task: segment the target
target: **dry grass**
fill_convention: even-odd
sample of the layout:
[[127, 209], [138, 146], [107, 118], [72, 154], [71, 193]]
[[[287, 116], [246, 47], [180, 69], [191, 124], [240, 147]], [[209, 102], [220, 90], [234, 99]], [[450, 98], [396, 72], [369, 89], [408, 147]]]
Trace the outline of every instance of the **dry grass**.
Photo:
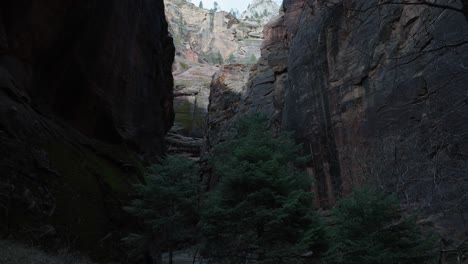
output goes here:
[[3, 264], [69, 264], [95, 264], [89, 260], [78, 254], [65, 251], [55, 254], [49, 254], [35, 248], [26, 246], [15, 242], [4, 240], [0, 240], [0, 263]]

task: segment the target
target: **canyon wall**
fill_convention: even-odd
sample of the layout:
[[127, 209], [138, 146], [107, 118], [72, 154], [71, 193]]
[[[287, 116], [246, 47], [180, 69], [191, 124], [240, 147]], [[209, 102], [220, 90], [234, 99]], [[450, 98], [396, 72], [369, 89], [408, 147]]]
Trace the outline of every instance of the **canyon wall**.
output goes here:
[[[232, 120], [245, 113], [262, 112], [270, 117], [272, 129], [293, 131], [297, 140], [303, 144], [305, 153], [312, 155], [307, 171], [315, 180], [316, 206], [327, 208], [334, 204], [337, 198], [349, 192], [354, 186], [370, 181], [397, 193], [404, 204], [433, 212], [465, 210], [468, 203], [466, 199], [468, 156], [468, 107], [467, 103], [468, 65], [468, 23], [463, 11], [466, 7], [459, 1], [442, 1], [441, 6], [401, 4], [380, 4], [375, 1], [356, 0], [348, 1], [324, 1], [284, 0], [284, 12], [265, 27], [262, 55], [244, 88], [235, 90], [226, 89], [230, 80], [222, 77], [233, 70], [224, 68], [213, 81], [211, 104], [217, 104], [225, 96], [230, 100], [231, 94], [240, 92], [236, 110], [225, 117]], [[214, 122], [207, 130], [208, 143], [217, 141], [218, 133], [212, 133], [213, 127], [224, 132], [230, 122], [218, 123]], [[210, 116], [220, 115], [214, 112]]]
[[273, 0], [253, 0], [247, 7], [247, 9], [242, 13], [241, 18], [243, 19], [248, 18], [253, 19], [258, 21], [262, 24], [266, 24], [274, 17], [278, 15], [280, 8]]
[[[260, 55], [260, 48], [262, 40], [262, 32], [264, 21], [251, 19], [238, 19], [232, 14], [224, 11], [200, 8], [185, 0], [165, 0], [167, 14], [167, 18], [170, 25], [170, 30], [173, 36], [176, 49], [177, 62], [174, 66], [176, 71], [182, 71], [187, 69], [191, 62], [199, 63], [220, 64], [237, 62], [248, 63], [254, 63]], [[250, 60], [255, 57], [254, 61]]]
[[166, 138], [169, 153], [177, 153], [197, 159], [200, 155], [200, 149], [204, 132], [210, 91], [210, 83], [212, 76], [222, 65], [235, 64], [253, 65], [260, 56], [260, 50], [263, 38], [262, 31], [267, 19], [278, 14], [279, 8], [276, 3], [270, 0], [253, 1], [241, 18], [236, 17], [240, 15], [233, 10], [229, 13], [208, 7], [201, 8], [186, 0], [165, 0], [166, 15], [168, 19], [170, 32], [173, 36], [176, 49], [175, 63], [173, 65], [173, 71], [175, 82], [174, 104], [175, 114], [175, 120], [174, 125]]
[[154, 160], [164, 149], [164, 136], [173, 123], [172, 94], [173, 83], [171, 68], [175, 51], [165, 18], [163, 1], [125, 1], [121, 0], [67, 1], [49, 1], [43, 2], [6, 0], [0, 3], [0, 228], [1, 234], [45, 243], [52, 247], [80, 247], [111, 259], [112, 253], [103, 253], [117, 245], [112, 243], [120, 238], [124, 229], [131, 224], [121, 209], [131, 185], [141, 177], [144, 160]]

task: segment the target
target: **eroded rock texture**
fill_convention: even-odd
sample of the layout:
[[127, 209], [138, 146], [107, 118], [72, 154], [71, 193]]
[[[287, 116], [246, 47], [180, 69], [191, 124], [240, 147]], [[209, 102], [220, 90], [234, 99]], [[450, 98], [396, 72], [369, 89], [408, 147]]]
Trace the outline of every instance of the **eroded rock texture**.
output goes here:
[[[176, 50], [175, 61], [173, 65], [173, 73], [175, 81], [174, 100], [175, 120], [174, 125], [167, 138], [168, 151], [197, 159], [200, 155], [200, 149], [204, 133], [210, 89], [210, 84], [213, 74], [219, 69], [220, 65], [241, 63], [248, 64], [254, 64], [260, 56], [260, 49], [263, 37], [262, 30], [267, 18], [276, 15], [279, 9], [275, 3], [271, 1], [256, 2], [249, 7], [251, 12], [248, 17], [236, 18], [235, 14], [222, 11], [216, 11], [207, 6], [200, 8], [189, 1], [181, 0], [165, 0], [166, 13], [169, 24], [169, 30], [173, 37]], [[255, 18], [250, 15], [256, 13]]]
[[280, 8], [277, 3], [271, 0], [253, 0], [247, 7], [247, 9], [242, 13], [241, 17], [244, 18], [250, 18], [259, 21], [263, 24], [265, 24], [269, 22], [273, 17], [277, 16], [280, 9]]
[[[184, 71], [186, 67], [190, 62], [214, 64], [232, 63], [254, 63], [260, 55], [260, 48], [262, 40], [262, 30], [266, 21], [244, 18], [238, 19], [232, 14], [222, 11], [209, 10], [210, 7], [200, 8], [189, 2], [182, 0], [165, 0], [168, 20], [170, 25], [170, 30], [173, 35], [177, 51], [177, 62], [174, 66], [175, 72]], [[251, 57], [256, 58], [251, 62]]]
[[[120, 236], [121, 229], [128, 224], [122, 218], [121, 206], [130, 186], [141, 173], [141, 158], [151, 159], [163, 151], [164, 135], [173, 123], [172, 96], [173, 81], [171, 72], [174, 50], [172, 39], [168, 34], [163, 1], [110, 1], [50, 1], [42, 2], [9, 0], [0, 2], [0, 217], [2, 234], [46, 240], [54, 237], [55, 244], [61, 246], [78, 246], [98, 251], [111, 246], [109, 242]], [[57, 234], [69, 240], [55, 238]]]
[[204, 64], [193, 63], [190, 68], [179, 74], [174, 73], [175, 82], [174, 97], [174, 106], [175, 116], [174, 125], [169, 132], [167, 138], [168, 152], [174, 154], [179, 154], [188, 156], [197, 159], [200, 155], [200, 148], [202, 144], [202, 139], [204, 135], [204, 130], [209, 100], [210, 86], [210, 82], [213, 74], [217, 71], [219, 66]]
[[208, 151], [222, 140], [229, 137], [232, 133], [230, 126], [238, 117], [248, 110], [244, 105], [248, 79], [251, 72], [252, 65], [233, 64], [235, 65], [224, 65], [213, 77], [211, 85], [208, 110], [208, 114], [206, 119], [205, 136], [202, 152], [203, 157]]
[[440, 212], [449, 208], [455, 211], [466, 207], [467, 168], [468, 112], [467, 100], [468, 82], [468, 22], [461, 11], [465, 8], [460, 1], [438, 1], [455, 9], [426, 5], [382, 4], [378, 1], [321, 1], [285, 0], [284, 5], [285, 13], [268, 24], [264, 30], [265, 39], [262, 50], [262, 56], [247, 86], [238, 112], [260, 111], [270, 116], [273, 129], [293, 130], [298, 140], [304, 144], [304, 150], [312, 156], [308, 171], [316, 180], [317, 206], [328, 207], [355, 185], [370, 180], [397, 192], [406, 204]]

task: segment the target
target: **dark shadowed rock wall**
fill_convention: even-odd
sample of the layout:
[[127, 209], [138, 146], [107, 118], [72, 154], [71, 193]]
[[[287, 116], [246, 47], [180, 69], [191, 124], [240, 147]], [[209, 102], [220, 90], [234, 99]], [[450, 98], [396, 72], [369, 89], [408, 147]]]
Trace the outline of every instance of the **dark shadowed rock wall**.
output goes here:
[[[442, 186], [451, 172], [441, 173], [437, 176], [445, 179], [430, 188], [423, 180], [416, 184], [397, 182], [388, 178], [404, 175], [408, 169], [407, 180], [433, 179], [433, 174], [427, 167], [434, 166], [434, 170], [442, 170], [435, 164], [443, 161], [453, 163], [453, 173], [466, 166], [466, 127], [468, 70], [465, 65], [468, 60], [468, 22], [460, 12], [426, 6], [398, 5], [377, 5], [372, 1], [348, 1], [334, 5], [324, 6], [317, 3], [309, 4], [311, 15], [306, 15], [302, 23], [315, 26], [300, 27], [291, 43], [288, 64], [289, 85], [285, 94], [282, 115], [282, 128], [297, 131], [297, 136], [309, 147], [313, 157], [312, 167], [322, 199], [332, 203], [335, 196], [347, 191], [365, 174], [359, 167], [365, 164], [374, 174], [380, 174], [386, 177], [384, 184], [397, 191], [404, 189], [409, 193], [408, 202], [428, 202], [446, 198], [453, 191], [461, 198], [462, 190], [449, 190], [452, 186]], [[391, 151], [401, 157], [385, 168], [377, 167], [388, 161]], [[428, 197], [423, 192], [432, 193], [434, 188], [439, 188], [441, 197]], [[399, 171], [394, 173], [382, 172], [396, 167]], [[424, 191], [419, 194], [417, 188]]]
[[210, 93], [208, 111], [209, 114], [206, 119], [205, 131], [204, 148], [202, 151], [202, 156], [208, 153], [209, 149], [217, 144], [222, 140], [229, 137], [232, 132], [229, 127], [242, 112], [245, 108], [244, 103], [246, 91], [246, 84], [248, 81], [249, 75], [251, 72], [252, 65], [233, 64], [231, 65], [224, 65], [213, 77], [213, 79], [210, 85]]
[[121, 227], [129, 224], [122, 220], [121, 199], [125, 198], [131, 182], [135, 182], [141, 173], [142, 160], [154, 158], [164, 150], [164, 136], [173, 123], [172, 94], [173, 81], [171, 70], [174, 54], [172, 39], [168, 34], [163, 1], [134, 0], [49, 1], [7, 0], [0, 3], [0, 218], [2, 233], [17, 237], [26, 236], [46, 240], [56, 235], [67, 236], [69, 245], [60, 240], [53, 240], [63, 246], [79, 246], [96, 250], [104, 249], [113, 237], [118, 237]]
[[467, 168], [468, 114], [468, 23], [462, 11], [467, 8], [459, 1], [438, 1], [459, 10], [422, 5], [389, 4], [379, 5], [377, 1], [356, 0], [348, 1], [326, 1], [284, 0], [285, 13], [269, 23], [264, 30], [265, 39], [261, 57], [247, 85], [237, 112], [260, 111], [271, 117], [272, 129], [294, 130], [297, 140], [304, 144], [304, 150], [312, 156], [308, 171], [316, 180], [315, 191], [318, 197], [317, 206], [328, 207], [355, 185], [370, 179], [398, 193], [405, 203], [437, 211], [466, 207]]

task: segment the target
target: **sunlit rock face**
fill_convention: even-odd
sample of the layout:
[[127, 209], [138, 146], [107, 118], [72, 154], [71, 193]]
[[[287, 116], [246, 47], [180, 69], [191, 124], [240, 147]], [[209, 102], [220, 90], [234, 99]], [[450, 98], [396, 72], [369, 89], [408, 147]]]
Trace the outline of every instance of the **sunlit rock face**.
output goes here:
[[[224, 11], [204, 9], [184, 0], [165, 0], [165, 6], [167, 15], [177, 52], [177, 56], [181, 58], [181, 63], [186, 63], [184, 60], [197, 63], [220, 64], [239, 63], [254, 63], [260, 56], [260, 50], [263, 26], [267, 21], [251, 19], [238, 19], [234, 15]], [[180, 72], [184, 67], [180, 70], [181, 65], [176, 63], [175, 70]]]
[[247, 11], [262, 10], [262, 14], [250, 17], [235, 18], [236, 14], [200, 8], [187, 1], [179, 0], [165, 0], [165, 6], [167, 15], [176, 48], [176, 55], [173, 70], [175, 78], [175, 123], [167, 139], [170, 153], [177, 153], [186, 154], [194, 158], [199, 156], [201, 143], [206, 126], [205, 120], [208, 108], [211, 78], [224, 65], [235, 64], [253, 65], [261, 56], [260, 50], [263, 37], [263, 27], [267, 20], [278, 14], [279, 8], [274, 2], [269, 1], [261, 2], [253, 2]]
[[246, 10], [242, 13], [241, 18], [246, 19], [255, 20], [263, 24], [268, 23], [273, 17], [277, 16], [280, 8], [274, 1], [270, 0], [253, 0], [248, 6]]
[[[468, 204], [459, 202], [466, 190], [467, 146], [468, 107], [466, 102], [468, 77], [467, 65], [468, 57], [468, 23], [462, 12], [422, 5], [388, 5], [376, 6], [374, 1], [355, 0], [351, 1], [321, 1], [287, 0], [283, 3], [285, 13], [265, 26], [262, 54], [240, 98], [238, 113], [260, 111], [270, 117], [272, 129], [293, 131], [298, 141], [303, 143], [305, 153], [312, 155], [307, 171], [315, 178], [316, 205], [325, 208], [333, 205], [338, 198], [366, 180], [378, 181], [380, 185], [395, 190], [405, 203], [430, 211], [439, 211], [446, 207], [457, 208]], [[224, 100], [220, 97], [213, 95], [211, 100]], [[437, 179], [434, 183], [433, 171], [437, 171]], [[454, 5], [462, 11], [461, 2]], [[451, 179], [458, 184], [450, 184]]]
[[76, 240], [75, 246], [91, 250], [92, 254], [111, 258], [116, 251], [109, 251], [119, 239], [120, 230], [131, 224], [122, 212], [121, 207], [132, 183], [136, 182], [142, 171], [142, 159], [152, 160], [164, 151], [164, 136], [173, 123], [172, 93], [173, 81], [171, 71], [174, 55], [173, 39], [169, 36], [162, 1], [123, 1], [119, 0], [79, 1], [53, 1], [41, 2], [4, 0], [0, 4], [0, 226], [2, 234], [37, 239], [50, 246], [69, 246], [63, 238]]
[[212, 75], [218, 70], [218, 66], [188, 62], [187, 61], [188, 69], [183, 72], [176, 75], [175, 84], [174, 100], [175, 120], [174, 125], [168, 135], [167, 140], [169, 149], [169, 153], [185, 154], [196, 159], [200, 154], [201, 140], [204, 135], [204, 130], [210, 92], [209, 87]]

